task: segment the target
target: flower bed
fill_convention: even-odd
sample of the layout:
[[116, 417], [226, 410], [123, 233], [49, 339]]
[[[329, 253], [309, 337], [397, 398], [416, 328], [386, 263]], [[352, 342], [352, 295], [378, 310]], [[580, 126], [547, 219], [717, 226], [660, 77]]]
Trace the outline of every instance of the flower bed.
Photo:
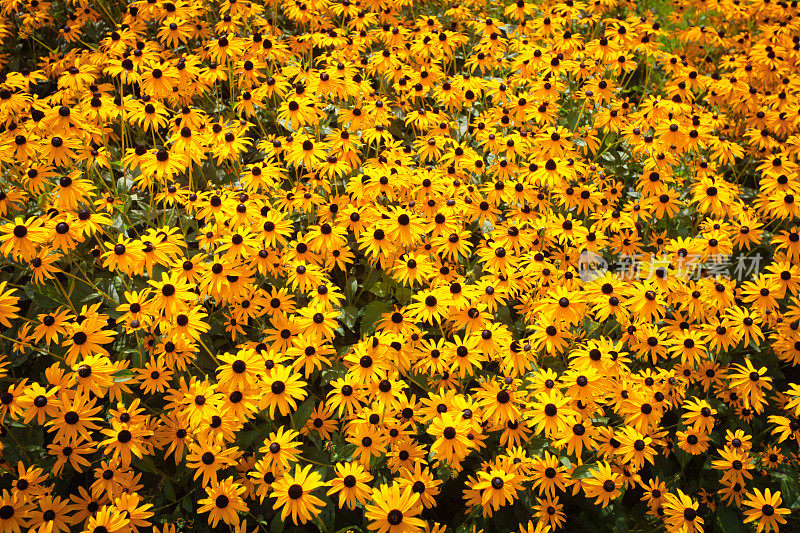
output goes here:
[[796, 3], [734, 0], [638, 4], [614, 0], [525, 2], [299, 1], [53, 1], [7, 2], [0, 9], [0, 165], [0, 448], [3, 460], [0, 532], [323, 531], [434, 532], [451, 531], [760, 531], [799, 530], [800, 342], [800, 136], [800, 19]]

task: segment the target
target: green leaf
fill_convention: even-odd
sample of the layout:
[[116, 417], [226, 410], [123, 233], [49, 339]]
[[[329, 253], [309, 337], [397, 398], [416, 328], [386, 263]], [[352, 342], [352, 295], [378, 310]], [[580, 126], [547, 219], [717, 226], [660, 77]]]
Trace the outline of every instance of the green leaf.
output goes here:
[[717, 522], [720, 527], [720, 531], [723, 531], [727, 533], [747, 532], [747, 528], [743, 524], [741, 520], [733, 510], [726, 506], [720, 505], [717, 506], [716, 514]]
[[347, 292], [351, 297], [355, 295], [358, 289], [358, 277], [354, 276], [348, 279]]
[[145, 472], [158, 475], [158, 473], [147, 461], [141, 460], [143, 461], [135, 461], [136, 468], [137, 468]]
[[167, 502], [175, 502], [177, 499], [174, 489], [170, 480], [164, 477], [163, 489], [164, 495]]
[[542, 437], [533, 437], [527, 441], [532, 450], [540, 452], [544, 451], [550, 444], [552, 440]]
[[776, 474], [776, 477], [780, 478], [780, 485], [783, 501], [787, 503], [792, 502], [790, 508], [795, 509], [795, 505], [800, 504], [800, 495], [798, 495], [796, 476], [793, 476], [781, 474]]
[[313, 396], [309, 396], [299, 407], [293, 415], [293, 429], [299, 431], [306, 424], [312, 413], [315, 407], [315, 399]]
[[[319, 449], [312, 445], [306, 445], [301, 448], [301, 455], [302, 457], [317, 463], [328, 465], [334, 462], [329, 452]], [[322, 479], [326, 479], [325, 474]], [[333, 475], [332, 471], [330, 475]]]
[[679, 448], [675, 448], [675, 454], [680, 463], [682, 468], [685, 468], [688, 463], [692, 458], [693, 456]]
[[512, 322], [511, 318], [510, 309], [508, 306], [503, 306], [498, 308], [496, 315], [497, 319], [503, 324], [511, 326]]
[[263, 427], [240, 433], [237, 436], [237, 444], [242, 449], [248, 449], [255, 441], [263, 441], [267, 434], [267, 427]]
[[358, 309], [354, 306], [351, 305], [344, 308], [340, 317], [341, 322], [349, 329], [353, 329], [359, 314]]
[[395, 297], [397, 301], [402, 303], [405, 302], [410, 302], [412, 297], [412, 292], [410, 288], [406, 287], [398, 287], [395, 291]]
[[591, 470], [598, 465], [595, 463], [585, 463], [587, 464], [580, 465], [575, 468], [572, 473], [572, 479], [583, 479], [592, 477]]
[[365, 307], [363, 317], [360, 326], [360, 332], [362, 336], [371, 335], [375, 330], [376, 323], [382, 314], [392, 310], [392, 306], [387, 302], [380, 300], [374, 300]]
[[364, 283], [364, 290], [369, 292], [376, 283], [380, 281], [383, 277], [383, 272], [378, 270], [373, 270], [368, 276]]
[[270, 533], [283, 533], [284, 529], [284, 521], [280, 517], [280, 513], [277, 513], [273, 518], [270, 524]]
[[123, 369], [118, 371], [113, 374], [114, 380], [115, 383], [124, 382], [128, 381], [133, 378], [134, 374], [131, 370]]
[[319, 499], [322, 500], [325, 505], [322, 512], [316, 518], [323, 526], [322, 530], [326, 532], [334, 531], [335, 525], [335, 514], [333, 510], [336, 506], [328, 496], [322, 494], [318, 494]]
[[790, 506], [790, 508], [793, 512], [796, 511], [800, 510], [800, 497], [798, 497]]
[[471, 524], [469, 523], [466, 523], [459, 525], [457, 529], [456, 528], [456, 533], [469, 533], [474, 530], [473, 529]]

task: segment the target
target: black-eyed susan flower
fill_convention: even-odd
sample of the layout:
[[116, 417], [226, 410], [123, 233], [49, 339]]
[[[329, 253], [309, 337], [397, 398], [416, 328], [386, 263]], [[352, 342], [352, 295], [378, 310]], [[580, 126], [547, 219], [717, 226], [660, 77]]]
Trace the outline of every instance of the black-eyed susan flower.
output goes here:
[[291, 516], [294, 523], [298, 525], [307, 523], [315, 518], [319, 513], [324, 504], [321, 500], [312, 494], [313, 491], [325, 485], [318, 473], [312, 470], [312, 464], [302, 468], [297, 464], [292, 474], [289, 470], [272, 485], [273, 490], [272, 497], [276, 498], [274, 509], [280, 509], [282, 519]]
[[332, 479], [329, 483], [331, 487], [326, 494], [330, 495], [338, 494], [338, 507], [343, 509], [346, 505], [351, 510], [355, 509], [357, 503], [365, 504], [369, 499], [371, 495], [371, 490], [368, 484], [373, 480], [373, 476], [366, 471], [360, 463], [340, 463], [336, 465], [336, 477]]
[[780, 492], [773, 492], [767, 487], [763, 492], [755, 487], [752, 492], [742, 504], [748, 508], [745, 512], [744, 523], [755, 522], [757, 531], [778, 531], [779, 526], [786, 523], [784, 516], [790, 514], [791, 510], [780, 507], [782, 501]]
[[424, 523], [418, 516], [422, 512], [422, 507], [419, 501], [419, 496], [408, 487], [401, 491], [399, 485], [382, 485], [373, 489], [372, 496], [373, 503], [366, 506], [365, 517], [370, 520], [369, 529], [381, 533], [390, 533], [394, 531], [402, 531], [417, 532], [422, 530]]
[[239, 521], [238, 511], [245, 511], [247, 508], [241, 497], [246, 488], [236, 483], [232, 479], [222, 480], [219, 484], [214, 484], [206, 488], [206, 498], [202, 498], [199, 502], [200, 506], [198, 510], [201, 513], [209, 513], [208, 520], [212, 527], [215, 527], [220, 520], [229, 525], [238, 525]]

